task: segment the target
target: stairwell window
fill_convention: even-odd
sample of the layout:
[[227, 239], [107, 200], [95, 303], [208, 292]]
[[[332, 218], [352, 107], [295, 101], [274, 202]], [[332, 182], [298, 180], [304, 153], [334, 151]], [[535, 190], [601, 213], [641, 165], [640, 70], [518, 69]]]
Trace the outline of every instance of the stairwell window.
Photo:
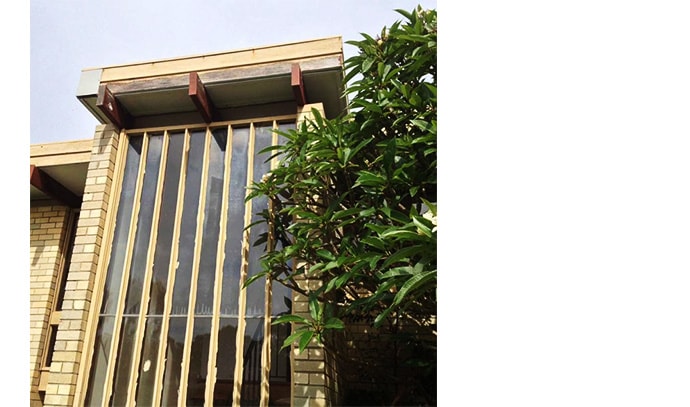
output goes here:
[[247, 186], [258, 180], [276, 164], [275, 159], [266, 162], [267, 155], [257, 156], [258, 151], [281, 142], [274, 130], [294, 128], [295, 116], [283, 116], [254, 121], [218, 123], [203, 127], [177, 127], [126, 131], [123, 137], [119, 177], [121, 181], [111, 248], [105, 254], [108, 266], [103, 287], [85, 402], [89, 406], [116, 405], [258, 405], [261, 399], [268, 400], [269, 405], [290, 405], [290, 358], [288, 349], [278, 350], [289, 333], [284, 326], [270, 326], [272, 316], [290, 311], [291, 293], [285, 287], [257, 281], [244, 290], [240, 288], [246, 279], [260, 271], [259, 261], [263, 248], [253, 245], [258, 229], [245, 230], [246, 226], [258, 219], [256, 213], [269, 208], [266, 200], [256, 199], [246, 202]]

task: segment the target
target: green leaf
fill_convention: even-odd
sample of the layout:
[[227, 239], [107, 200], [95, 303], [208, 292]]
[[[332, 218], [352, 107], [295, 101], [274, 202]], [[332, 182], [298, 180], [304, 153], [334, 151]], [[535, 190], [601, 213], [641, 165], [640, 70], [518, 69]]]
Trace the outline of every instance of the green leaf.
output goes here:
[[309, 303], [308, 303], [310, 314], [313, 320], [315, 321], [319, 321], [320, 319], [321, 308], [319, 304], [318, 300], [315, 294], [310, 292], [309, 297]]
[[252, 276], [246, 280], [243, 286], [243, 288], [245, 288], [255, 281], [263, 277], [265, 277], [268, 272], [266, 271], [262, 271]]
[[367, 245], [378, 249], [383, 250], [385, 249], [385, 245], [384, 241], [380, 238], [376, 237], [369, 237], [361, 239], [362, 243]]
[[357, 213], [361, 212], [361, 209], [357, 207], [353, 207], [345, 210], [339, 211], [334, 213], [332, 217], [333, 220], [338, 220], [344, 217], [347, 217]]
[[399, 240], [403, 239], [407, 239], [418, 240], [418, 234], [407, 230], [394, 229], [385, 232], [380, 235], [381, 238], [394, 238]]
[[386, 259], [382, 266], [382, 269], [385, 269], [399, 261], [404, 261], [418, 254], [425, 254], [425, 245], [414, 245], [402, 248]]
[[370, 59], [366, 59], [362, 64], [362, 72], [368, 72], [371, 68], [374, 62], [374, 60], [369, 58]]
[[316, 252], [319, 257], [323, 258], [330, 261], [334, 261], [335, 260], [335, 256], [329, 251], [324, 249], [318, 249]]
[[312, 331], [305, 331], [301, 333], [301, 336], [299, 340], [299, 352], [302, 353], [309, 343], [314, 336], [314, 332]]
[[382, 323], [388, 315], [392, 312], [393, 308], [388, 308], [386, 309], [376, 317], [373, 324], [376, 328], [380, 327]]
[[[418, 216], [414, 216], [412, 219], [415, 225], [422, 234], [428, 237], [432, 237], [432, 233], [431, 230], [433, 227], [429, 221], [425, 219]], [[427, 221], [429, 225], [425, 224]]]
[[381, 279], [386, 279], [394, 277], [407, 276], [412, 276], [416, 274], [416, 272], [414, 268], [410, 266], [405, 266], [403, 267], [398, 267], [391, 269], [380, 276]]
[[419, 119], [415, 119], [411, 120], [411, 123], [418, 127], [420, 129], [424, 131], [429, 131], [431, 128], [429, 122]]
[[436, 278], [436, 270], [430, 271], [418, 274], [412, 277], [404, 283], [400, 290], [396, 295], [393, 302], [393, 306], [400, 304], [408, 293], [417, 289], [427, 283]]
[[270, 324], [274, 325], [284, 323], [290, 323], [294, 322], [304, 324], [309, 324], [309, 321], [305, 318], [301, 316], [297, 315], [288, 314], [286, 315], [282, 315], [274, 318], [273, 322]]
[[309, 332], [304, 329], [298, 329], [285, 339], [281, 347], [281, 350], [287, 347], [290, 347], [293, 343], [295, 341], [299, 338], [301, 338], [304, 333], [305, 332]]
[[339, 319], [335, 317], [332, 317], [327, 320], [323, 327], [323, 328], [328, 329], [344, 329], [344, 323]]

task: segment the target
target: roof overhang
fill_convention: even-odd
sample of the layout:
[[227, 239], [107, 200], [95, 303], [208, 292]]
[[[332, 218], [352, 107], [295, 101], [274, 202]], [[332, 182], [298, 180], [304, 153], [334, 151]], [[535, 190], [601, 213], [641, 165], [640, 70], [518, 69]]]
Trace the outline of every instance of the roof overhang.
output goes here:
[[87, 172], [91, 154], [92, 139], [52, 143], [36, 144], [30, 145], [30, 198], [31, 202], [46, 200], [51, 200], [77, 209], [80, 205], [84, 191]]
[[336, 117], [345, 111], [342, 40], [339, 36], [321, 39], [226, 52], [83, 70], [76, 96], [100, 122], [128, 128], [143, 127], [151, 118], [174, 115], [188, 121], [230, 120], [233, 110], [253, 106], [280, 105], [299, 105], [322, 102], [327, 117]]

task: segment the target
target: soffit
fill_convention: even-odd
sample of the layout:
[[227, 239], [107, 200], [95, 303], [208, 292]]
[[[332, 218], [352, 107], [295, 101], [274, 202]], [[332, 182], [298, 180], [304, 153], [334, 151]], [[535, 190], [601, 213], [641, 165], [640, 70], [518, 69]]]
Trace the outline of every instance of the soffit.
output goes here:
[[[30, 145], [30, 164], [78, 197], [83, 196], [87, 172], [91, 154], [92, 139], [71, 141]], [[56, 199], [31, 184], [30, 189], [30, 201]]]
[[99, 86], [106, 85], [119, 104], [133, 119], [160, 115], [197, 112], [197, 108], [189, 96], [190, 73], [195, 72], [204, 86], [208, 97], [217, 110], [294, 101], [297, 106], [291, 84], [291, 73], [293, 64], [299, 64], [301, 70], [308, 103], [323, 102], [327, 117], [335, 117], [345, 110], [346, 104], [343, 94], [343, 63], [342, 42], [339, 36], [323, 39], [213, 54], [84, 70], [76, 96], [101, 123], [110, 123], [109, 118], [97, 107]]

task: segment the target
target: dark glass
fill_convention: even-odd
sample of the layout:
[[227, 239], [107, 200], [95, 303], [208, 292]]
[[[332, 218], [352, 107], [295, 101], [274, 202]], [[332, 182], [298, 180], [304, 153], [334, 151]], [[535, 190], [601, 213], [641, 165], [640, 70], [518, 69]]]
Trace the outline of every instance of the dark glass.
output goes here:
[[291, 329], [290, 324], [279, 324], [271, 326], [271, 363], [269, 377], [269, 405], [290, 405], [291, 388], [290, 365], [290, 348], [280, 349], [286, 338], [290, 335]]
[[175, 223], [173, 220], [176, 214], [177, 196], [179, 188], [180, 169], [184, 139], [184, 133], [171, 133], [169, 139], [166, 167], [164, 173], [162, 199], [158, 224], [158, 231], [154, 258], [153, 271], [150, 293], [150, 301], [147, 315], [162, 315], [164, 311], [164, 302], [167, 288], [173, 232]]
[[142, 141], [143, 137], [130, 137], [128, 146], [121, 193], [119, 203], [109, 264], [106, 276], [101, 310], [101, 314], [115, 315], [124, 263], [124, 258], [127, 246], [133, 202], [135, 188], [141, 156]]
[[154, 396], [154, 389], [156, 370], [158, 363], [158, 351], [159, 347], [162, 321], [162, 317], [149, 317], [146, 322], [145, 335], [139, 369], [136, 400], [136, 405], [141, 406], [152, 405]]
[[[255, 127], [255, 143], [253, 169], [253, 181], [258, 182], [270, 169], [270, 162], [264, 162], [271, 154], [257, 154], [263, 149], [271, 145], [273, 132], [271, 125], [265, 125]], [[265, 278], [260, 278], [252, 283], [246, 288], [247, 292], [246, 316], [263, 316], [265, 313]], [[261, 223], [252, 227], [250, 231], [250, 239], [251, 243], [249, 253], [248, 278], [262, 271], [259, 259], [265, 251], [265, 243], [255, 246], [255, 242], [268, 230], [266, 223]], [[260, 196], [252, 199], [252, 212], [251, 223], [256, 222], [263, 218], [259, 214], [268, 209], [268, 199], [264, 196]]]
[[173, 306], [171, 314], [176, 315], [187, 315], [189, 304], [190, 287], [194, 253], [195, 239], [201, 182], [201, 172], [203, 163], [205, 130], [199, 130], [191, 133], [190, 146], [186, 176], [178, 255], [178, 266], [176, 274], [173, 295]]
[[136, 335], [136, 330], [138, 322], [138, 316], [125, 316], [123, 318], [119, 341], [118, 355], [116, 361], [114, 383], [112, 397], [109, 405], [114, 406], [123, 406], [127, 405], [127, 394], [128, 386], [130, 381], [131, 369], [134, 356], [134, 350]]
[[165, 357], [166, 361], [164, 374], [161, 406], [177, 406], [178, 400], [178, 396], [181, 380], [181, 366], [184, 348], [184, 345], [187, 317], [171, 317], [170, 319]]
[[89, 377], [88, 387], [85, 399], [85, 406], [90, 406], [99, 407], [103, 406], [103, 390], [104, 382], [107, 371], [108, 361], [112, 340], [114, 324], [114, 317], [100, 317], [96, 334], [94, 350]]
[[149, 143], [147, 155], [136, 230], [125, 305], [125, 314], [138, 314], [140, 311], [143, 283], [147, 271], [146, 266], [148, 250], [151, 234], [151, 230], [158, 178], [160, 166], [162, 139], [160, 135], [151, 135], [149, 139]]
[[228, 406], [232, 405], [232, 401], [234, 381], [234, 371], [236, 360], [236, 352], [237, 318], [220, 318], [220, 326], [218, 338], [218, 347], [216, 363], [217, 369], [217, 375], [214, 390], [214, 405], [223, 406]]
[[239, 282], [242, 260], [242, 245], [244, 222], [247, 176], [249, 128], [233, 129], [232, 144], [231, 169], [229, 191], [229, 199], [227, 215], [227, 224], [223, 273], [221, 308], [221, 315], [237, 317], [238, 313]]
[[224, 172], [224, 164], [227, 139], [227, 127], [213, 130], [210, 143], [208, 175], [207, 179], [201, 254], [197, 284], [197, 291], [195, 309], [195, 315], [211, 315], [213, 311], [213, 300], [216, 265], [220, 227], [220, 214], [222, 205]]
[[194, 325], [189, 364], [189, 368], [186, 406], [204, 406], [204, 396], [208, 365], [211, 323], [212, 321], [210, 317], [196, 317], [194, 321]]
[[260, 397], [261, 371], [261, 359], [263, 336], [263, 318], [247, 318], [246, 323], [244, 339], [243, 362], [243, 375], [241, 393], [241, 406], [254, 406], [259, 405]]

